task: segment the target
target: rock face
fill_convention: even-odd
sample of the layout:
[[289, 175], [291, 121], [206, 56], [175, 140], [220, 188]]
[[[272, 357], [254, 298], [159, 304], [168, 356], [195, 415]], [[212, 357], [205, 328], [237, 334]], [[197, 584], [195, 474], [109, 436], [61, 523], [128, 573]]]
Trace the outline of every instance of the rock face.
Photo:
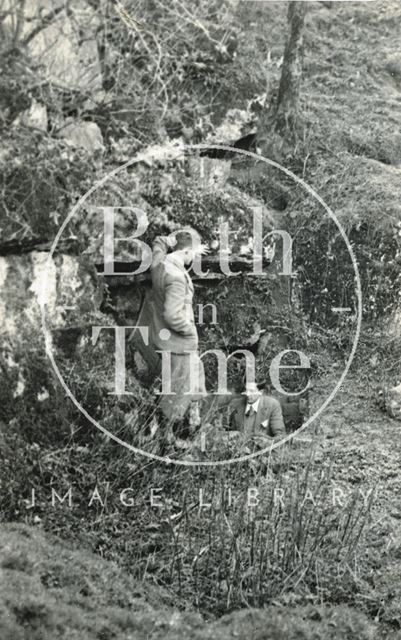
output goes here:
[[96, 286], [96, 275], [86, 261], [69, 255], [61, 255], [48, 260], [49, 253], [43, 252], [33, 252], [22, 256], [0, 257], [0, 282], [2, 286], [2, 294], [0, 312], [0, 336], [13, 342], [18, 339], [18, 334], [25, 330], [34, 331], [40, 329], [40, 306], [45, 305], [53, 328], [61, 328], [65, 325], [67, 312], [71, 311], [84, 321], [89, 314], [97, 309], [100, 303], [100, 293]]
[[204, 188], [214, 190], [212, 189], [224, 187], [230, 174], [231, 166], [231, 161], [227, 160], [227, 161], [212, 159], [212, 158], [203, 157], [201, 158], [190, 158], [188, 162], [190, 175]]
[[228, 110], [225, 117], [218, 127], [206, 137], [206, 143], [214, 144], [231, 145], [244, 136], [255, 130], [255, 117], [250, 109], [246, 110], [236, 109], [237, 108]]
[[[29, 442], [47, 446], [66, 441], [78, 431], [86, 443], [92, 441], [96, 430], [92, 423], [88, 424], [87, 413], [93, 419], [99, 419], [106, 428], [118, 429], [126, 424], [127, 416], [132, 415], [138, 398], [143, 398], [138, 382], [128, 366], [125, 379], [129, 395], [115, 401], [115, 333], [112, 327], [120, 323], [100, 309], [103, 297], [103, 289], [96, 272], [86, 258], [60, 254], [49, 260], [48, 252], [34, 252], [24, 255], [14, 255], [0, 258], [0, 282], [2, 290], [0, 313], [0, 422], [6, 430], [14, 431]], [[136, 439], [143, 424], [137, 419], [129, 431]], [[129, 307], [131, 313], [137, 312], [141, 297], [135, 296]], [[85, 408], [85, 416], [77, 409], [77, 402]], [[43, 330], [41, 309], [45, 312], [45, 331]]]
[[264, 609], [248, 609], [231, 613], [214, 622], [206, 622], [196, 611], [179, 612], [166, 592], [145, 582], [139, 583], [114, 564], [86, 552], [72, 549], [54, 538], [48, 538], [35, 528], [14, 524], [2, 525], [0, 532], [0, 634], [2, 640], [23, 640], [43, 638], [81, 640], [93, 640], [103, 637], [112, 637], [116, 640], [131, 638], [138, 640], [181, 640], [188, 637], [197, 640], [228, 640], [232, 638], [258, 638], [268, 640], [371, 640], [378, 636], [376, 627], [364, 614], [344, 606], [328, 607], [321, 606], [291, 607], [268, 606]]
[[97, 124], [93, 122], [78, 122], [74, 121], [65, 125], [65, 126], [60, 129], [58, 136], [64, 138], [74, 147], [83, 149], [91, 155], [98, 153], [102, 153], [104, 150], [103, 136]]
[[[10, 374], [8, 381], [13, 398], [22, 396], [26, 386], [26, 373], [24, 358], [24, 353], [35, 347], [44, 354], [44, 341], [40, 308], [45, 306], [49, 324], [49, 330], [57, 335], [70, 327], [85, 326], [96, 313], [101, 301], [101, 291], [97, 286], [95, 273], [84, 260], [67, 255], [60, 255], [49, 261], [47, 252], [34, 252], [21, 256], [0, 257], [0, 285], [2, 292], [0, 304], [0, 357]], [[37, 394], [45, 393], [43, 389], [38, 387]]]
[[[40, 309], [45, 309], [55, 357], [68, 388], [89, 413], [102, 419], [107, 415], [116, 426], [113, 399], [114, 335], [109, 326], [135, 326], [143, 297], [149, 283], [149, 273], [134, 274], [143, 255], [144, 241], [150, 247], [155, 236], [168, 233], [189, 224], [198, 228], [211, 253], [204, 257], [203, 275], [194, 277], [196, 284], [195, 312], [198, 317], [201, 352], [218, 348], [231, 353], [248, 344], [257, 328], [263, 336], [256, 363], [258, 380], [268, 381], [270, 360], [291, 342], [292, 334], [302, 335], [295, 316], [290, 273], [284, 273], [284, 243], [279, 247], [272, 268], [263, 265], [262, 278], [253, 277], [254, 238], [266, 233], [261, 256], [266, 264], [275, 252], [269, 238], [274, 223], [273, 212], [256, 197], [226, 182], [230, 163], [211, 158], [195, 158], [187, 166], [181, 148], [160, 148], [144, 151], [135, 170], [122, 172], [116, 180], [93, 192], [70, 222], [59, 251], [82, 251], [81, 257], [59, 253], [49, 261], [45, 250], [0, 258], [0, 280], [3, 290], [0, 312], [0, 333], [4, 357], [11, 372], [8, 397], [3, 399], [8, 421], [20, 411], [13, 401], [18, 397], [26, 408], [43, 398], [49, 407], [47, 421], [52, 421], [62, 413], [56, 396], [65, 393], [46, 357]], [[115, 275], [104, 274], [104, 238], [105, 210], [113, 206]], [[67, 130], [77, 145], [83, 142], [82, 130], [95, 133], [86, 150], [101, 145], [100, 133], [92, 122], [72, 123]], [[143, 394], [149, 390], [137, 374], [140, 367], [133, 357], [135, 366], [127, 365], [127, 388], [134, 404], [134, 389]], [[244, 362], [231, 359], [228, 381], [235, 385], [243, 379]], [[206, 364], [206, 374], [211, 386], [216, 382], [215, 359], [210, 358]], [[230, 273], [223, 272], [219, 254], [221, 245], [229, 255]], [[203, 171], [202, 162], [207, 164], [203, 175], [211, 188], [200, 188], [197, 171]], [[98, 341], [91, 342], [94, 325], [105, 327]], [[106, 289], [104, 312], [100, 311], [102, 292]], [[170, 180], [163, 181], [166, 163]], [[227, 241], [223, 240], [222, 228], [229, 232]], [[64, 423], [69, 425], [70, 416], [66, 415]], [[214, 180], [215, 168], [218, 172], [218, 181]], [[33, 421], [26, 415], [26, 425]]]
[[33, 100], [29, 108], [18, 116], [16, 120], [13, 121], [13, 126], [21, 125], [34, 128], [43, 131], [47, 131], [48, 124], [47, 107], [33, 99]]
[[[98, 18], [96, 12], [92, 10], [89, 4], [79, 0], [74, 0], [68, 3], [68, 11], [64, 0], [28, 0], [22, 4], [22, 10], [17, 17], [14, 0], [6, 0], [5, 4], [11, 14], [5, 19], [4, 24], [11, 39], [26, 45], [29, 54], [35, 63], [40, 66], [45, 79], [55, 83], [59, 86], [67, 89], [91, 92], [101, 89], [101, 70], [95, 36], [95, 30], [98, 24]], [[80, 28], [84, 31], [86, 36], [83, 42], [80, 36]]]

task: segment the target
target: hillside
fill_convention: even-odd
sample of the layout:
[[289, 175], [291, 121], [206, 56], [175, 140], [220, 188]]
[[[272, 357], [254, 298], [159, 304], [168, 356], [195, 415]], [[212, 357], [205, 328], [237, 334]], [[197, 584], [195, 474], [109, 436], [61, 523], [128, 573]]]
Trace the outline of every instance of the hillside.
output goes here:
[[[400, 422], [385, 413], [385, 389], [401, 382], [401, 3], [388, 0], [365, 2], [310, 2], [305, 24], [299, 129], [286, 140], [267, 129], [261, 150], [257, 137], [260, 114], [277, 98], [287, 31], [285, 2], [230, 0], [141, 0], [124, 3], [129, 17], [115, 9], [117, 3], [26, 1], [22, 23], [11, 0], [1, 11], [0, 114], [0, 626], [0, 640], [170, 639], [371, 640], [401, 637], [401, 571], [399, 447]], [[154, 400], [148, 384], [141, 382], [132, 346], [127, 347], [127, 396], [113, 396], [113, 335], [105, 331], [94, 350], [92, 326], [135, 325], [147, 285], [146, 278], [103, 276], [103, 227], [96, 208], [107, 203], [144, 210], [150, 223], [145, 240], [190, 223], [200, 231], [215, 259], [218, 223], [229, 221], [234, 238], [233, 264], [252, 233], [250, 218], [255, 207], [263, 211], [263, 224], [289, 230], [294, 240], [294, 278], [278, 279], [279, 250], [268, 277], [259, 283], [241, 273], [230, 279], [194, 279], [196, 302], [215, 302], [220, 322], [199, 327], [201, 350], [223, 345], [229, 349], [246, 344], [262, 330], [268, 339], [257, 362], [257, 374], [265, 380], [273, 356], [288, 343], [310, 355], [310, 411], [317, 409], [333, 389], [349, 356], [356, 326], [355, 274], [339, 232], [312, 197], [286, 176], [251, 158], [213, 153], [183, 153], [184, 144], [246, 144], [255, 154], [262, 152], [310, 184], [335, 213], [348, 235], [360, 271], [363, 307], [362, 330], [353, 364], [336, 398], [314, 424], [272, 454], [232, 465], [209, 467], [194, 464], [251, 451], [222, 437], [222, 421], [203, 425], [214, 447], [205, 453], [197, 435], [188, 450], [172, 451], [181, 465], [168, 464], [133, 452], [98, 430], [72, 402], [50, 364], [43, 337], [41, 307], [47, 306], [50, 344], [63, 377], [85, 410], [114, 436], [153, 455], [160, 453], [159, 442], [148, 435]], [[68, 225], [49, 263], [50, 246], [61, 224], [85, 192], [112, 171], [111, 179], [94, 191]], [[137, 231], [137, 220], [123, 211], [116, 219], [116, 235], [123, 238]], [[131, 269], [138, 255], [120, 243], [115, 255], [120, 269]], [[118, 173], [117, 168], [139, 154], [143, 159]], [[241, 379], [244, 371], [238, 363], [229, 381]], [[336, 316], [338, 306], [352, 313]]]
[[46, 538], [41, 531], [19, 525], [3, 525], [0, 534], [1, 564], [1, 586], [0, 631], [2, 640], [58, 640], [64, 638], [81, 640], [100, 639], [132, 640], [193, 638], [199, 640], [226, 640], [252, 633], [254, 637], [268, 637], [274, 640], [311, 640], [315, 638], [354, 640], [370, 640], [374, 633], [374, 625], [364, 616], [346, 608], [304, 607], [285, 615], [280, 607], [270, 607], [264, 611], [250, 610], [224, 617], [219, 622], [207, 622], [193, 611], [181, 612], [171, 606], [170, 597], [155, 587], [135, 581], [113, 564], [84, 551], [74, 550], [51, 538]]

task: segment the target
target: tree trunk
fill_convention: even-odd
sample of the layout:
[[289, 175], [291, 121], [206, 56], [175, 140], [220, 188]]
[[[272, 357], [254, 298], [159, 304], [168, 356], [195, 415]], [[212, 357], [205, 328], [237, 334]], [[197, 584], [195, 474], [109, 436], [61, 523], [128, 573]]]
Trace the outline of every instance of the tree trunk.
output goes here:
[[299, 98], [302, 73], [302, 52], [304, 20], [307, 11], [308, 3], [303, 1], [290, 1], [287, 15], [289, 31], [284, 53], [281, 77], [277, 99], [266, 105], [259, 119], [257, 135], [257, 145], [262, 154], [275, 160], [280, 163], [285, 163], [285, 159], [293, 153], [294, 141], [297, 137]]
[[303, 33], [305, 17], [307, 9], [307, 2], [303, 1], [291, 1], [289, 4], [287, 17], [289, 28], [289, 34], [285, 49], [281, 77], [275, 111], [275, 129], [279, 131], [295, 131], [298, 118], [298, 111], [300, 87], [302, 75], [302, 57]]

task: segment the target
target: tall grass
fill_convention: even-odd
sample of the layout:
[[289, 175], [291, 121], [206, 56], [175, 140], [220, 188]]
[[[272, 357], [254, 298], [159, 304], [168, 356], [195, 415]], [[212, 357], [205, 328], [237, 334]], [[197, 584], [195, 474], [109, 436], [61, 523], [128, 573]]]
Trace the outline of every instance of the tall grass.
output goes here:
[[[244, 606], [260, 606], [278, 599], [285, 602], [353, 602], [362, 570], [358, 558], [371, 508], [371, 499], [365, 503], [358, 492], [349, 493], [341, 505], [333, 492], [334, 459], [322, 459], [315, 455], [315, 446], [298, 443], [283, 446], [268, 456], [222, 468], [182, 467], [146, 460], [96, 434], [87, 443], [70, 437], [64, 446], [28, 444], [18, 437], [17, 445], [11, 431], [2, 435], [8, 442], [9, 462], [0, 469], [3, 486], [13, 488], [3, 493], [0, 511], [3, 520], [18, 519], [29, 523], [39, 516], [41, 525], [46, 529], [90, 547], [105, 557], [116, 560], [127, 568], [135, 578], [149, 579], [168, 588], [182, 602], [191, 602], [202, 610], [217, 613]], [[52, 486], [63, 496], [68, 486], [73, 488], [74, 506], [71, 510], [63, 504], [53, 509], [49, 497]], [[132, 424], [114, 422], [113, 431], [121, 437], [133, 436]], [[88, 507], [88, 499], [96, 485], [106, 503]], [[121, 489], [132, 488], [133, 505], [128, 507], [119, 500]], [[28, 510], [23, 501], [30, 496], [31, 486], [37, 489], [37, 506]], [[151, 488], [161, 488], [157, 495], [158, 506], [151, 505]], [[222, 458], [223, 451], [216, 451], [212, 452]], [[187, 456], [189, 452], [184, 451], [175, 455]], [[155, 436], [155, 451], [160, 451]], [[152, 437], [144, 432], [143, 439]]]
[[[296, 452], [287, 449], [266, 466], [262, 463], [253, 475], [239, 467], [233, 472], [221, 471], [205, 474], [179, 472], [166, 494], [163, 508], [156, 516], [163, 524], [163, 543], [154, 514], [153, 518], [159, 549], [147, 559], [151, 565], [158, 556], [154, 578], [203, 609], [222, 612], [241, 606], [261, 606], [277, 598], [297, 601], [340, 602], [351, 598], [359, 575], [357, 559], [359, 546], [370, 511], [372, 497], [364, 501], [356, 491], [340, 504], [333, 493], [332, 466], [330, 461], [322, 467], [315, 465], [313, 452], [303, 467], [295, 461]], [[276, 473], [270, 473], [274, 466]]]

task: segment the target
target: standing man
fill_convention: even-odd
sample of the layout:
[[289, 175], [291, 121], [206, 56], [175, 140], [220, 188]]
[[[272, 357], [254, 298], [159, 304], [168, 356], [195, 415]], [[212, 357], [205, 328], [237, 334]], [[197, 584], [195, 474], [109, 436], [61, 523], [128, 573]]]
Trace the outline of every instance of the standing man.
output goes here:
[[158, 413], [164, 429], [166, 439], [171, 441], [178, 435], [199, 421], [198, 402], [206, 393], [203, 365], [198, 356], [198, 338], [193, 309], [193, 300], [194, 286], [186, 268], [190, 265], [195, 257], [205, 253], [199, 234], [192, 229], [187, 228], [165, 237], [161, 236], [156, 238], [153, 245], [153, 255], [151, 268], [152, 290], [145, 302], [140, 324], [144, 324], [146, 317], [149, 328], [149, 346], [155, 355], [158, 366], [155, 371], [162, 374], [162, 383], [160, 399], [158, 403]]

